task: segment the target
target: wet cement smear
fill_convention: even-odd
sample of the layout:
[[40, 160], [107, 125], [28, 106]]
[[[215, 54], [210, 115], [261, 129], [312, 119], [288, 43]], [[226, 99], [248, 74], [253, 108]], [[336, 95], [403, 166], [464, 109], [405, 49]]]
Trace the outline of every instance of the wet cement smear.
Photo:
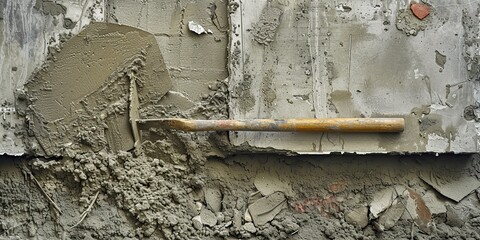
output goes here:
[[266, 7], [262, 11], [259, 21], [254, 25], [253, 31], [254, 39], [259, 43], [264, 45], [268, 45], [269, 43], [274, 41], [275, 39], [276, 32], [281, 22], [281, 18], [283, 11], [281, 8], [281, 1], [276, 0], [271, 2], [268, 2]]
[[44, 151], [46, 155], [58, 155], [68, 149], [81, 149], [87, 147], [98, 151], [106, 147], [112, 150], [130, 150], [133, 146], [133, 142], [128, 113], [129, 101], [128, 101], [130, 81], [136, 81], [141, 97], [141, 104], [144, 105], [163, 96], [171, 85], [169, 76], [164, 64], [162, 56], [153, 35], [130, 27], [101, 23], [96, 23], [90, 25], [82, 32], [68, 41], [61, 47], [61, 51], [54, 54], [52, 61], [34, 75], [32, 79], [25, 86], [28, 93], [29, 102], [28, 119], [36, 138], [41, 145], [37, 148], [40, 152]]
[[255, 105], [255, 99], [251, 92], [252, 91], [251, 87], [252, 83], [252, 76], [248, 74], [245, 74], [243, 82], [238, 86], [235, 92], [239, 99], [239, 107], [241, 111], [246, 112], [252, 109]]
[[436, 64], [442, 68], [444, 68], [445, 64], [447, 60], [447, 59], [446, 55], [441, 54], [437, 49], [435, 52], [435, 60]]
[[275, 89], [272, 89], [273, 82], [276, 75], [273, 71], [269, 71], [264, 74], [261, 90], [262, 91], [263, 99], [265, 106], [269, 109], [272, 107], [274, 102], [276, 98], [276, 94]]

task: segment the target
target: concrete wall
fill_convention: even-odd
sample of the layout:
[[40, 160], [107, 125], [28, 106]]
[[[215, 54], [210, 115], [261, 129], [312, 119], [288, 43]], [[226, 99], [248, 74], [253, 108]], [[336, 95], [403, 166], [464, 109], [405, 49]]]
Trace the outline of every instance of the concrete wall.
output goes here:
[[417, 19], [410, 10], [409, 1], [354, 1], [346, 3], [320, 0], [265, 1], [235, 1], [236, 10], [232, 15], [231, 50], [231, 117], [236, 119], [253, 118], [324, 118], [347, 117], [403, 117], [406, 121], [406, 130], [400, 134], [334, 134], [252, 133], [231, 133], [231, 141], [238, 145], [246, 143], [258, 147], [270, 147], [312, 154], [320, 154], [332, 152], [382, 153], [387, 152], [476, 152], [479, 144], [476, 117], [464, 116], [464, 111], [477, 108], [479, 84], [476, 59], [478, 49], [475, 43], [479, 39], [478, 5], [466, 6], [445, 1], [430, 1], [431, 13], [423, 20]]
[[40, 0], [5, 1], [1, 0], [0, 40], [0, 113], [0, 154], [23, 155], [25, 151], [25, 147], [21, 137], [26, 129], [23, 125], [23, 120], [17, 116], [15, 108], [16, 99], [15, 95], [16, 89], [22, 89], [24, 84], [35, 70], [39, 68], [46, 59], [50, 51], [55, 51], [55, 46], [63, 39], [65, 34], [75, 34], [92, 21], [104, 21], [104, 0], [61, 0], [53, 2]]

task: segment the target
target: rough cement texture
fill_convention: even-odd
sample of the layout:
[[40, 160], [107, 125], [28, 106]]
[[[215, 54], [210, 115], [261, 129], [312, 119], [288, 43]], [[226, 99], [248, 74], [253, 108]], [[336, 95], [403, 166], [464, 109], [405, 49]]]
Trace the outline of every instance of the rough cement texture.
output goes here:
[[256, 41], [261, 44], [268, 45], [268, 43], [274, 41], [277, 28], [278, 28], [281, 22], [283, 11], [283, 5], [286, 4], [281, 1], [272, 1], [267, 3], [267, 5], [262, 11], [259, 21], [253, 25], [253, 36]]
[[[143, 143], [144, 150], [158, 148], [153, 156], [134, 157], [129, 153], [113, 155], [104, 152], [51, 161], [43, 159], [2, 158], [1, 186], [3, 194], [1, 200], [5, 207], [1, 215], [1, 234], [6, 237], [17, 237], [22, 239], [34, 236], [41, 238], [76, 238], [183, 239], [372, 239], [409, 239], [412, 233], [415, 239], [479, 238], [480, 211], [478, 207], [479, 199], [475, 191], [458, 203], [450, 202], [434, 191], [417, 175], [418, 171], [427, 171], [440, 176], [441, 181], [448, 182], [458, 175], [480, 174], [474, 170], [479, 162], [478, 156], [358, 156], [354, 158], [347, 156], [312, 157], [296, 156], [290, 157], [270, 154], [256, 155], [239, 155], [221, 159], [217, 157], [205, 157], [204, 150], [212, 148], [192, 143], [202, 140], [191, 136], [174, 134], [162, 141]], [[379, 218], [373, 217], [367, 207], [375, 204], [376, 194], [386, 191], [404, 196], [396, 199], [393, 205], [379, 214]], [[411, 218], [425, 220], [419, 217], [419, 205], [431, 213], [427, 219], [430, 231], [422, 227], [422, 222], [416, 219], [413, 228]], [[271, 183], [275, 192], [263, 195], [256, 186], [259, 178]], [[288, 182], [292, 191], [279, 191], [274, 182]], [[82, 214], [93, 201], [92, 207], [81, 223]], [[265, 211], [270, 214], [260, 214], [267, 222], [257, 220], [256, 215]], [[212, 206], [212, 202], [220, 203], [220, 208]], [[439, 175], [447, 169], [451, 174]], [[158, 136], [166, 133], [149, 132]], [[416, 206], [416, 201], [425, 202]], [[54, 208], [53, 201], [61, 212]], [[166, 146], [168, 150], [157, 150]], [[277, 209], [273, 214], [269, 209]], [[214, 195], [210, 189], [216, 189]], [[408, 195], [402, 194], [407, 189]]]
[[[321, 134], [241, 132], [231, 133], [230, 138], [234, 145], [248, 144], [260, 148], [273, 148], [307, 154], [327, 154], [332, 152], [367, 153], [404, 152], [452, 152], [461, 153], [476, 152], [478, 148], [478, 124], [471, 107], [477, 101], [479, 85], [476, 58], [479, 48], [473, 44], [479, 38], [478, 23], [478, 1], [468, 4], [453, 4], [446, 0], [425, 3], [431, 8], [430, 14], [421, 21], [413, 14], [408, 1], [356, 1], [349, 3], [334, 3], [327, 0], [261, 1], [233, 1], [240, 7], [230, 13], [232, 28], [230, 35], [230, 67], [231, 119], [268, 118], [402, 117], [406, 120], [406, 130], [400, 134], [345, 134], [331, 133]], [[428, 108], [428, 113], [412, 114], [417, 108]]]
[[[199, 102], [209, 85], [215, 85], [217, 81], [223, 81], [229, 76], [226, 64], [227, 56], [228, 37], [226, 33], [229, 28], [228, 23], [227, 6], [228, 2], [224, 0], [204, 1], [192, 1], [188, 0], [172, 1], [138, 1], [110, 0], [107, 7], [107, 21], [138, 28], [154, 34], [164, 57], [174, 85], [172, 91], [177, 93], [187, 102], [191, 104]], [[198, 35], [188, 29], [188, 21], [193, 21], [214, 32], [211, 34]]]
[[22, 138], [23, 118], [16, 115], [16, 90], [21, 88], [37, 68], [41, 67], [51, 51], [53, 51], [67, 35], [76, 34], [92, 21], [104, 21], [104, 0], [88, 0], [84, 1], [66, 0], [49, 1], [45, 0], [33, 0], [9, 1], [0, 1], [0, 87], [0, 116], [0, 154], [23, 155], [27, 151]]
[[90, 147], [97, 151], [106, 147], [113, 152], [121, 150], [125, 151], [133, 149], [133, 142], [128, 113], [129, 105], [130, 85], [133, 81], [138, 86], [138, 94], [142, 96], [140, 106], [159, 100], [171, 87], [171, 82], [160, 51], [153, 35], [133, 28], [113, 24], [95, 23], [90, 25], [77, 35], [63, 44], [58, 51], [51, 56], [51, 62], [35, 73], [32, 78], [25, 86], [27, 93], [27, 123], [41, 146], [32, 146], [32, 151], [44, 152], [49, 156], [55, 155], [60, 156], [70, 149], [78, 149], [85, 145]]
[[424, 31], [426, 29], [430, 22], [428, 17], [422, 20], [419, 20], [413, 13], [410, 9], [404, 9], [398, 10], [395, 22], [397, 29], [404, 32], [405, 34], [409, 36], [409, 35], [416, 36], [420, 31]]

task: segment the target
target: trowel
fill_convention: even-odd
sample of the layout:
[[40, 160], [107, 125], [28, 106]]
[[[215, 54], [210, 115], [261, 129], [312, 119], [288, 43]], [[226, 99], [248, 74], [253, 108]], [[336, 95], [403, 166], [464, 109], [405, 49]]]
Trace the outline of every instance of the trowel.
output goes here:
[[405, 122], [403, 118], [312, 118], [290, 119], [255, 119], [233, 120], [199, 120], [176, 118], [144, 119], [140, 118], [138, 109], [139, 103], [136, 80], [130, 80], [130, 93], [129, 97], [130, 103], [129, 115], [136, 147], [140, 142], [140, 130], [147, 130], [151, 128], [173, 129], [187, 132], [208, 131], [251, 131], [274, 132], [331, 132], [354, 133], [391, 133], [402, 132], [405, 127]]

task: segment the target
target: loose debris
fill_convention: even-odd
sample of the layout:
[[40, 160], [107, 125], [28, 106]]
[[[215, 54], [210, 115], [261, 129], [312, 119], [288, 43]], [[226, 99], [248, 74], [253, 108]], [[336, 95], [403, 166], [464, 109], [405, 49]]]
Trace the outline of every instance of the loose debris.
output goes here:
[[360, 206], [346, 213], [345, 218], [346, 222], [347, 222], [359, 228], [363, 228], [367, 226], [369, 222], [368, 215], [368, 208], [364, 206]]
[[418, 19], [422, 20], [427, 17], [430, 13], [431, 10], [429, 6], [425, 4], [421, 3], [412, 3], [410, 6], [411, 9], [413, 13]]
[[188, 27], [190, 31], [195, 33], [199, 35], [204, 34], [213, 34], [213, 31], [209, 29], [206, 29], [201, 25], [193, 21], [189, 21], [188, 23]]
[[447, 205], [446, 208], [446, 224], [451, 226], [461, 228], [465, 223], [465, 222], [460, 216], [460, 215], [456, 209], [450, 205]]
[[422, 198], [423, 198], [427, 207], [429, 208], [432, 215], [438, 214], [442, 214], [446, 213], [447, 210], [445, 205], [448, 201], [444, 198], [440, 196], [437, 196], [436, 192], [435, 192], [431, 190], [427, 190], [425, 194], [424, 194]]
[[[395, 191], [396, 190], [391, 188], [387, 188], [377, 193], [373, 196], [373, 200], [370, 204], [370, 213], [372, 214], [372, 218], [378, 218], [379, 214], [383, 212], [392, 205], [392, 204], [397, 197], [397, 195]], [[401, 188], [405, 189], [404, 188], [403, 186], [395, 186]], [[404, 191], [400, 191], [398, 192], [402, 192]]]
[[444, 174], [438, 175], [434, 172], [422, 171], [419, 175], [420, 178], [444, 196], [453, 200], [459, 202], [468, 195], [476, 189], [480, 187], [480, 182], [477, 178], [464, 174]]
[[396, 224], [405, 212], [405, 207], [402, 203], [398, 202], [386, 210], [380, 217], [378, 221], [378, 223], [382, 228], [382, 230], [387, 230], [391, 228], [396, 225]]
[[284, 194], [280, 192], [277, 192], [270, 195], [263, 197], [259, 199], [253, 203], [248, 207], [249, 213], [250, 213], [254, 223], [258, 226], [263, 225], [272, 220], [279, 212], [287, 207], [286, 199]]
[[414, 220], [416, 224], [420, 229], [426, 233], [430, 234], [432, 230], [432, 215], [421, 196], [418, 193], [411, 189], [407, 189], [408, 194], [409, 198], [407, 200], [407, 209], [409, 209], [409, 212], [413, 214]]
[[429, 18], [427, 18], [423, 20], [419, 20], [413, 13], [410, 9], [402, 9], [397, 12], [396, 21], [395, 19], [396, 27], [397, 29], [404, 32], [406, 35], [411, 36], [416, 36], [420, 31], [424, 31], [427, 27], [429, 24]]
[[[370, 204], [371, 219], [378, 219], [377, 228], [382, 231], [387, 230], [393, 227], [399, 219], [403, 216], [408, 219], [412, 219], [421, 230], [426, 233], [430, 233], [432, 225], [432, 215], [425, 203], [421, 195], [414, 191], [413, 189], [401, 186], [395, 186], [392, 188], [388, 188], [376, 193], [373, 198], [372, 202]], [[406, 211], [407, 215], [404, 214]]]

